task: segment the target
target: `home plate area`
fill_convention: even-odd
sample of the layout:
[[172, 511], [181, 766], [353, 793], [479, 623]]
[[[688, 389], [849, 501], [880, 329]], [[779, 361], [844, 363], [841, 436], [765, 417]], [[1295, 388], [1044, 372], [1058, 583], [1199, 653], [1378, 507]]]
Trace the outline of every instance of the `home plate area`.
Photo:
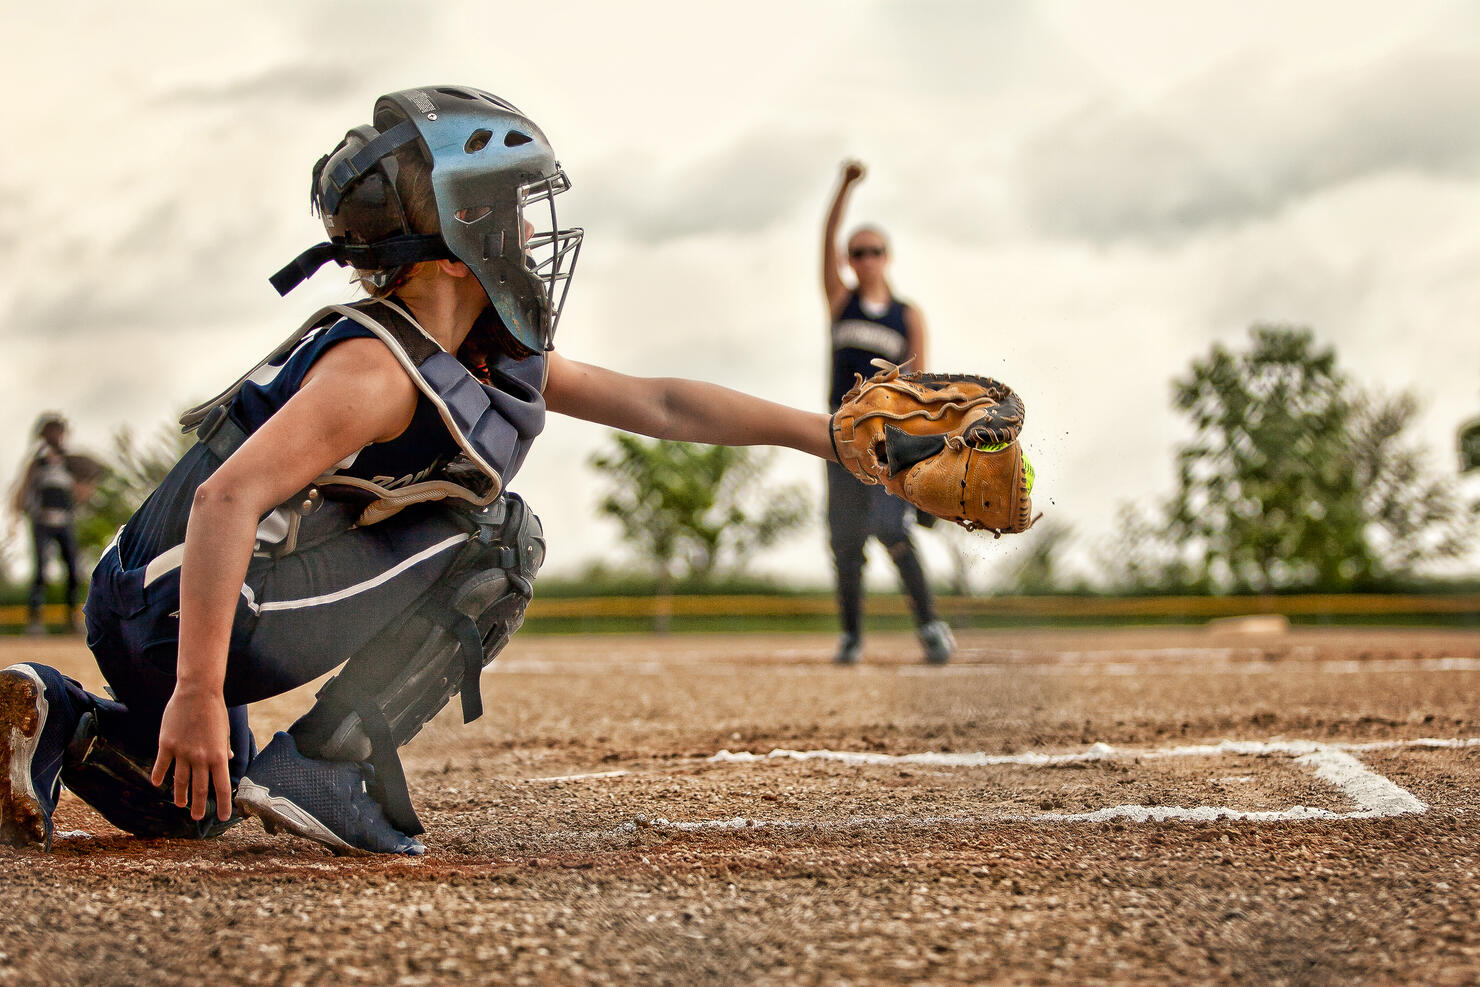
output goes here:
[[[1255, 823], [1376, 818], [1425, 813], [1426, 802], [1364, 763], [1364, 755], [1413, 749], [1464, 749], [1480, 741], [1430, 739], [1352, 744], [1273, 740], [1124, 748], [1097, 743], [1078, 751], [1001, 754], [943, 752], [888, 754], [824, 750], [719, 751], [702, 762], [675, 769], [633, 767], [526, 779], [526, 784], [547, 789], [553, 803], [574, 796], [590, 809], [629, 800], [642, 805], [618, 826], [613, 835], [645, 828], [662, 832], [817, 830], [875, 827], [989, 826], [1008, 823], [1093, 824], [1117, 820], [1144, 824], [1233, 820]], [[667, 812], [665, 803], [692, 809], [698, 802], [706, 811]]]

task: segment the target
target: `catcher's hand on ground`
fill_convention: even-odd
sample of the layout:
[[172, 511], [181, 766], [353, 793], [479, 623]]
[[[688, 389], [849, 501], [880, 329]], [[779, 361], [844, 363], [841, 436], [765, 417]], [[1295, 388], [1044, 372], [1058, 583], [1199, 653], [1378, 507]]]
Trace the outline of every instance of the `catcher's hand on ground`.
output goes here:
[[990, 378], [955, 374], [901, 374], [900, 368], [876, 359], [882, 371], [866, 381], [860, 377], [831, 418], [832, 441], [839, 462], [865, 483], [879, 484], [925, 512], [969, 528], [1013, 533], [1027, 530], [1034, 522], [1030, 500], [1033, 472], [1017, 441], [1026, 414], [1021, 398], [1008, 386]]

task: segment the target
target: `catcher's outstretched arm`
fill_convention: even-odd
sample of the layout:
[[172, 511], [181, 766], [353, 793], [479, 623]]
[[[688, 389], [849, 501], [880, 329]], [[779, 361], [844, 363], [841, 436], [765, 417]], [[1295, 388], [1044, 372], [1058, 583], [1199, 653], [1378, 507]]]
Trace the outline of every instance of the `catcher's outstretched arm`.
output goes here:
[[545, 397], [548, 410], [652, 437], [720, 445], [772, 445], [796, 449], [825, 459], [834, 460], [828, 414], [803, 411], [710, 383], [677, 378], [641, 378], [570, 360], [551, 351]]

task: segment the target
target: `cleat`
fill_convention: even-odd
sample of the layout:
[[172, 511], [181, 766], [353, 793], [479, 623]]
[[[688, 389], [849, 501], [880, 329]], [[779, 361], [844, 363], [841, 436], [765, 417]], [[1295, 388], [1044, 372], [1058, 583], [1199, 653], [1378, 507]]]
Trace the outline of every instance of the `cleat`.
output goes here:
[[302, 756], [290, 734], [280, 731], [253, 761], [238, 785], [234, 802], [243, 814], [260, 818], [270, 833], [283, 829], [326, 846], [337, 854], [366, 853], [421, 855], [426, 851], [423, 843], [393, 827], [367, 786], [374, 780], [367, 766], [358, 762], [324, 760]]
[[941, 665], [947, 663], [955, 651], [956, 643], [949, 625], [943, 620], [938, 619], [920, 626], [918, 634], [925, 653], [925, 661], [932, 665]]
[[54, 830], [52, 817], [60, 790], [60, 769], [64, 744], [47, 735], [50, 707], [42, 677], [30, 665], [18, 664], [0, 671], [0, 766], [0, 842], [12, 846], [39, 846], [50, 851]]
[[856, 665], [862, 658], [862, 641], [859, 635], [845, 633], [840, 639], [833, 661], [839, 665]]

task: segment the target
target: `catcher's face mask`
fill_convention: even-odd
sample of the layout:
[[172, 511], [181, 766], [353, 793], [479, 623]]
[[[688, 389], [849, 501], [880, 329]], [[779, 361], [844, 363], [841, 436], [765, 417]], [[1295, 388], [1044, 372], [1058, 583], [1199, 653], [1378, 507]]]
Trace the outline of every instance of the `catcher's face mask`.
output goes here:
[[[373, 126], [356, 128], [315, 170], [313, 199], [332, 239], [309, 250], [272, 279], [283, 294], [329, 260], [369, 270], [386, 270], [423, 260], [454, 258], [465, 263], [478, 279], [505, 328], [524, 345], [537, 350], [549, 350], [578, 254], [583, 230], [559, 227], [554, 198], [571, 186], [540, 128], [510, 104], [491, 94], [465, 87], [433, 87], [388, 93], [376, 102]], [[396, 151], [411, 145], [428, 160], [440, 234], [415, 234], [396, 192]]]

